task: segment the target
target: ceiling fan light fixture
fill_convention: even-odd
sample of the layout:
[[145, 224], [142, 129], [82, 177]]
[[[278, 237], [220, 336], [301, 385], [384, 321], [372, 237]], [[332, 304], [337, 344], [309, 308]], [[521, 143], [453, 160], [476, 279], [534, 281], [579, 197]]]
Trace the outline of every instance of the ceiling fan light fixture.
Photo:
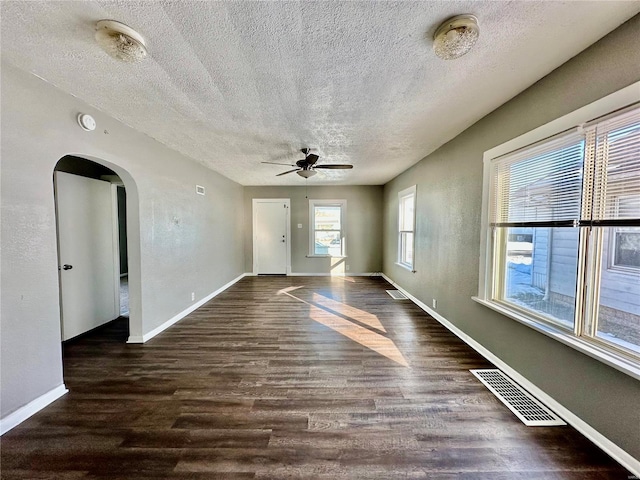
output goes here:
[[307, 178], [311, 177], [317, 173], [315, 170], [308, 169], [305, 169], [295, 172], [302, 177]]
[[95, 38], [97, 43], [107, 54], [116, 59], [128, 63], [133, 63], [144, 59], [147, 55], [147, 50], [144, 38], [137, 32], [130, 27], [120, 22], [112, 20], [101, 20], [96, 23], [96, 31]]
[[479, 27], [477, 19], [474, 15], [466, 14], [452, 17], [441, 24], [437, 29], [434, 35], [433, 44], [434, 51], [437, 56], [445, 60], [450, 60], [458, 58], [469, 52], [477, 41], [479, 36]]

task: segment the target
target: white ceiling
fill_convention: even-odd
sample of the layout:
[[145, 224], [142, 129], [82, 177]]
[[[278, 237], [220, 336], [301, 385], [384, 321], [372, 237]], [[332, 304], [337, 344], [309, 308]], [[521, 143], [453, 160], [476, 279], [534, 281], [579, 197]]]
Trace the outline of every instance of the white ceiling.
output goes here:
[[[640, 2], [622, 1], [565, 2], [547, 1], [414, 1], [214, 2], [121, 0], [117, 1], [2, 1], [2, 57], [19, 68], [37, 75], [151, 137], [244, 185], [303, 185], [305, 180], [294, 174], [278, 177], [274, 176], [288, 168], [264, 164], [260, 161], [294, 161], [302, 157], [296, 150], [308, 146], [316, 150], [324, 163], [353, 163], [354, 170], [325, 171], [308, 180], [309, 184], [365, 185], [385, 183], [637, 13]], [[151, 56], [139, 64], [121, 64], [104, 54], [93, 40], [95, 21], [114, 18], [136, 29], [146, 38]], [[477, 15], [481, 30], [479, 42], [469, 54], [451, 62], [435, 58], [430, 38], [437, 26], [449, 16], [465, 13]]]

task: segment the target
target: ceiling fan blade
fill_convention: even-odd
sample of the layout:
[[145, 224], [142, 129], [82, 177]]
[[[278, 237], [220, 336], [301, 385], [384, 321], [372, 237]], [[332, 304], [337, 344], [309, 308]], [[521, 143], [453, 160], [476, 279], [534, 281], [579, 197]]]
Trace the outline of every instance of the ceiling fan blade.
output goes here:
[[326, 165], [317, 165], [313, 168], [315, 169], [352, 169], [354, 165], [342, 164], [330, 164]]
[[294, 169], [287, 171], [281, 173], [276, 175], [277, 176], [281, 176], [290, 173], [295, 172], [302, 169], [298, 168], [295, 168], [297, 169]]
[[267, 164], [281, 165], [290, 166], [297, 166], [294, 164], [284, 163], [268, 162], [264, 161], [260, 163]]
[[305, 159], [308, 165], [314, 165], [317, 161], [319, 158], [319, 156], [315, 154], [308, 154]]

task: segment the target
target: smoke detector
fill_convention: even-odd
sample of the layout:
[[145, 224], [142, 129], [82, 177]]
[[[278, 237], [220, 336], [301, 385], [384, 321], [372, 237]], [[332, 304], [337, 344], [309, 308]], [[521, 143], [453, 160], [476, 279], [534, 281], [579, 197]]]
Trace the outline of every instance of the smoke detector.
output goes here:
[[77, 116], [77, 121], [81, 128], [86, 131], [91, 131], [95, 130], [96, 126], [96, 121], [91, 115], [87, 114], [79, 113]]
[[448, 60], [456, 59], [467, 53], [473, 46], [476, 42], [479, 36], [479, 28], [477, 19], [474, 15], [467, 14], [455, 16], [447, 20], [438, 27], [434, 35], [434, 51], [437, 56], [443, 59]]
[[97, 42], [103, 50], [112, 57], [124, 62], [133, 63], [143, 59], [147, 54], [147, 50], [144, 38], [137, 32], [123, 23], [112, 20], [101, 20], [96, 23], [96, 32], [95, 37]]

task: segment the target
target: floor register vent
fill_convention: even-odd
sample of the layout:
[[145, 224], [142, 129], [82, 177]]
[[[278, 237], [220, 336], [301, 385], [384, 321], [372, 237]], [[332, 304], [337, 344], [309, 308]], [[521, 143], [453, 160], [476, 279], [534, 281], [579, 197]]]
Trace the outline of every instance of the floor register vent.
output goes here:
[[403, 300], [408, 298], [403, 294], [403, 293], [398, 290], [386, 290], [387, 293], [395, 300]]
[[530, 394], [515, 383], [501, 371], [497, 369], [477, 369], [469, 371], [475, 376], [527, 426], [552, 426], [567, 425], [565, 422]]

